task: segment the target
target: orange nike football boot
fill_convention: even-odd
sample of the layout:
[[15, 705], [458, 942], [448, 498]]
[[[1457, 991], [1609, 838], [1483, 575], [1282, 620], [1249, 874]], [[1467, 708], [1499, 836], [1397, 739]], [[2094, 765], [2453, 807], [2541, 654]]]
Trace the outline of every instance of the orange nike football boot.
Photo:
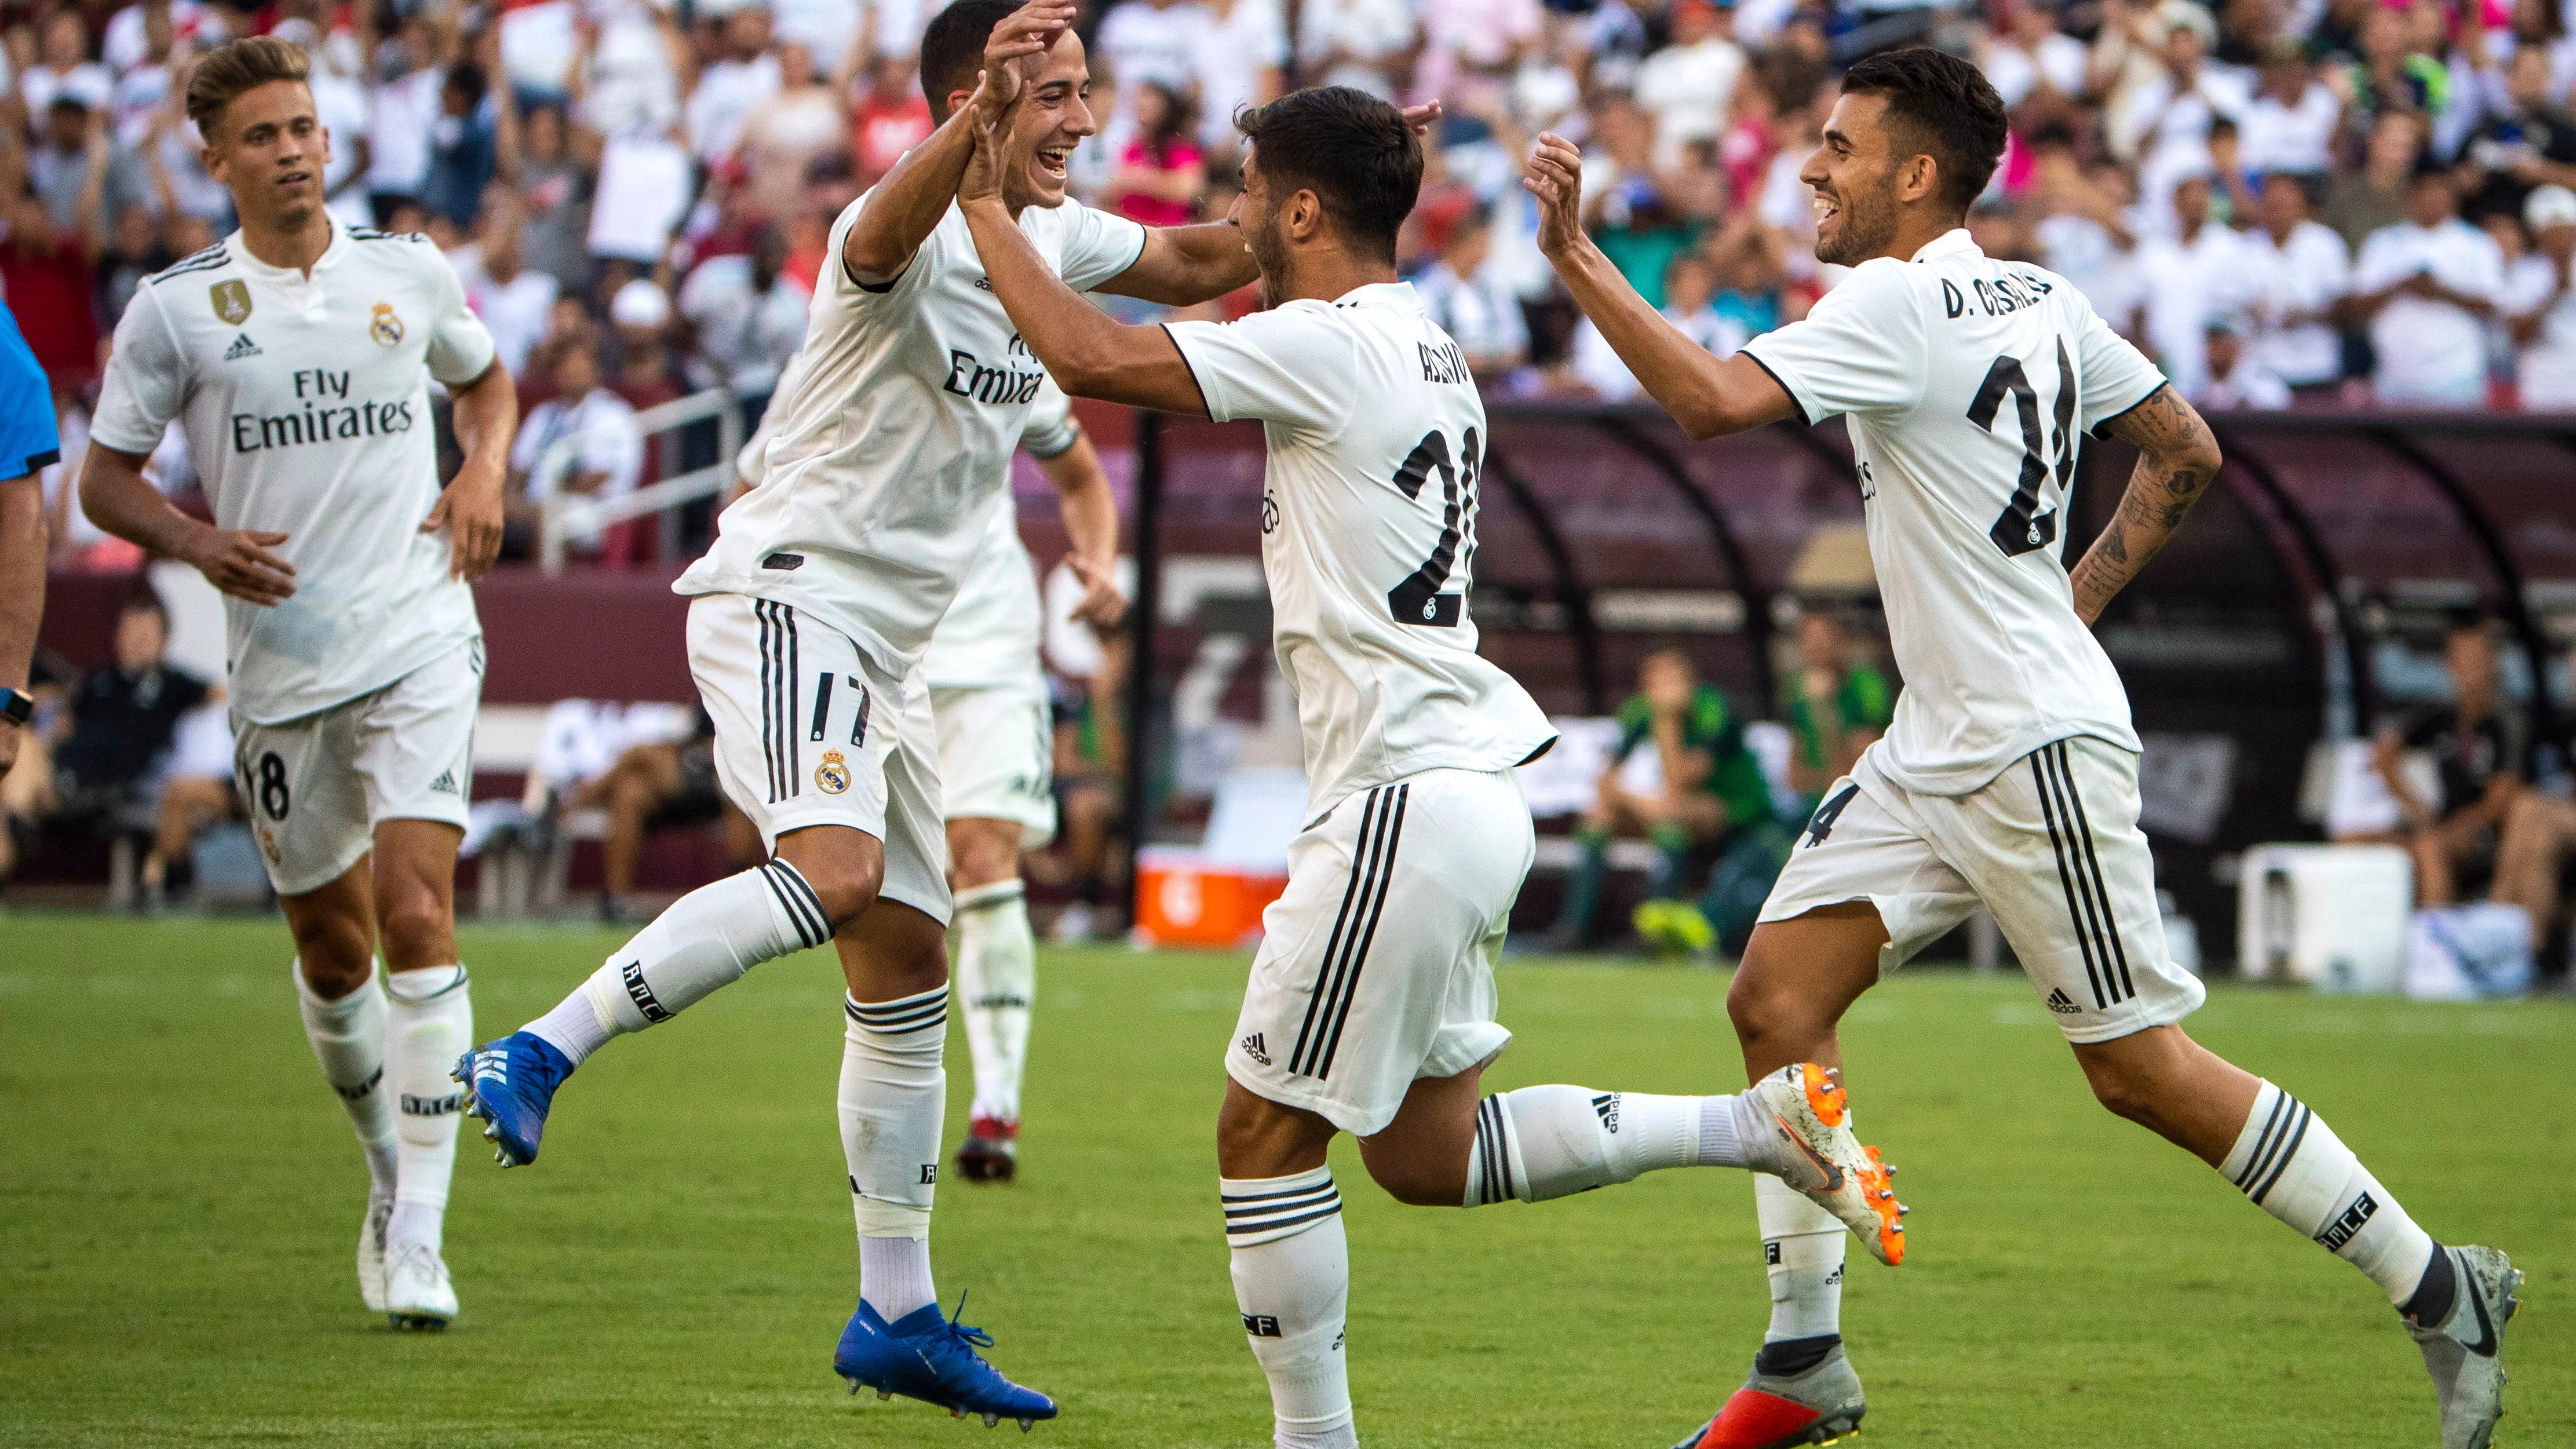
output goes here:
[[1876, 1148], [1861, 1145], [1849, 1125], [1849, 1105], [1837, 1070], [1810, 1063], [1795, 1063], [1765, 1077], [1748, 1090], [1756, 1105], [1776, 1126], [1782, 1180], [1830, 1212], [1860, 1237], [1879, 1261], [1892, 1267], [1902, 1263], [1905, 1247], [1902, 1216], [1908, 1211], [1893, 1195], [1892, 1170], [1883, 1163]]

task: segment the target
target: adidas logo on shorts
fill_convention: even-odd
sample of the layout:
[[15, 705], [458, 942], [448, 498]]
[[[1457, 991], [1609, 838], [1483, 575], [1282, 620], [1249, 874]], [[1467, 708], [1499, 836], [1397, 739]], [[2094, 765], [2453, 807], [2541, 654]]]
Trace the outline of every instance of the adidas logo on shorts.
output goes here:
[[429, 790], [434, 793], [447, 793], [453, 795], [460, 793], [452, 771], [443, 771], [429, 786]]
[[261, 355], [263, 350], [245, 333], [239, 333], [223, 356], [223, 360], [228, 362]]
[[2058, 1014], [2078, 1014], [2083, 1009], [2061, 989], [2053, 989], [2047, 998], [2045, 1003], [2049, 1010]]
[[1241, 1039], [1238, 1046], [1245, 1054], [1263, 1066], [1272, 1065], [1272, 1059], [1266, 1050], [1263, 1032], [1254, 1032]]

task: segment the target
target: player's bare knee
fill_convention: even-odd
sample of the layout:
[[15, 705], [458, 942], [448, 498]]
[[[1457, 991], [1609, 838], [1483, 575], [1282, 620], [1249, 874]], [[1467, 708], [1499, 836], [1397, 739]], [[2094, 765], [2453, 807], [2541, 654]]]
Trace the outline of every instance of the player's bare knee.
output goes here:
[[2089, 1083], [2099, 1103], [2112, 1114], [2159, 1132], [2163, 1118], [2159, 1109], [2162, 1093], [2156, 1079], [2147, 1073], [2134, 1069], [2124, 1062], [2088, 1059], [2082, 1063]]
[[335, 916], [291, 922], [299, 968], [306, 983], [316, 996], [330, 1001], [342, 997], [364, 985], [373, 966], [373, 944], [363, 922]]
[[1218, 1117], [1218, 1153], [1221, 1174], [1231, 1179], [1255, 1179], [1288, 1175], [1321, 1166], [1333, 1129], [1319, 1117], [1271, 1102], [1229, 1080], [1227, 1093]]
[[1465, 1201], [1468, 1146], [1461, 1143], [1454, 1162], [1445, 1163], [1413, 1155], [1397, 1158], [1390, 1154], [1363, 1153], [1363, 1160], [1373, 1180], [1394, 1199], [1408, 1205], [1432, 1207], [1460, 1207]]
[[808, 852], [792, 857], [782, 850], [782, 858], [787, 858], [812, 889], [827, 918], [836, 932], [854, 923], [878, 899], [883, 873], [882, 859], [862, 858], [851, 852]]

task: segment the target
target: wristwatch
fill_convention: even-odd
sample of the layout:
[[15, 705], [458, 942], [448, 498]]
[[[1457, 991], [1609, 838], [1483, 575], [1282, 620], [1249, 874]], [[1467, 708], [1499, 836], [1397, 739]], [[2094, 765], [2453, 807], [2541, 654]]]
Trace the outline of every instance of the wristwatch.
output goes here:
[[32, 695], [22, 690], [0, 686], [0, 723], [23, 726], [31, 717], [35, 702]]

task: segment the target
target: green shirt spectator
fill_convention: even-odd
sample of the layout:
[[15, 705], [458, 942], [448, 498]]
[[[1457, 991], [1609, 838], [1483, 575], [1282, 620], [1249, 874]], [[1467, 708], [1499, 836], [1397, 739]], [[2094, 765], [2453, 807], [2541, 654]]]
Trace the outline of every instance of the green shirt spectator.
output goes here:
[[[1782, 714], [1793, 735], [1792, 773], [1801, 777], [1813, 770], [1828, 782], [1840, 774], [1843, 762], [1837, 759], [1841, 743], [1861, 731], [1881, 735], [1892, 720], [1893, 692], [1882, 672], [1864, 663], [1842, 672], [1838, 683], [1824, 675], [1820, 688], [1810, 692], [1808, 670], [1794, 671], [1782, 684]], [[1799, 790], [1810, 814], [1822, 800], [1822, 788]], [[1820, 709], [1819, 694], [1829, 697]]]
[[[1699, 782], [1699, 789], [1719, 799], [1725, 810], [1724, 828], [1730, 832], [1771, 818], [1770, 795], [1759, 762], [1745, 744], [1742, 722], [1736, 718], [1724, 693], [1711, 684], [1696, 684], [1690, 702], [1681, 717], [1683, 749], [1708, 756], [1709, 769]], [[1621, 733], [1613, 764], [1623, 763], [1636, 748], [1653, 744], [1653, 707], [1648, 697], [1640, 693], [1623, 705], [1617, 716]]]

